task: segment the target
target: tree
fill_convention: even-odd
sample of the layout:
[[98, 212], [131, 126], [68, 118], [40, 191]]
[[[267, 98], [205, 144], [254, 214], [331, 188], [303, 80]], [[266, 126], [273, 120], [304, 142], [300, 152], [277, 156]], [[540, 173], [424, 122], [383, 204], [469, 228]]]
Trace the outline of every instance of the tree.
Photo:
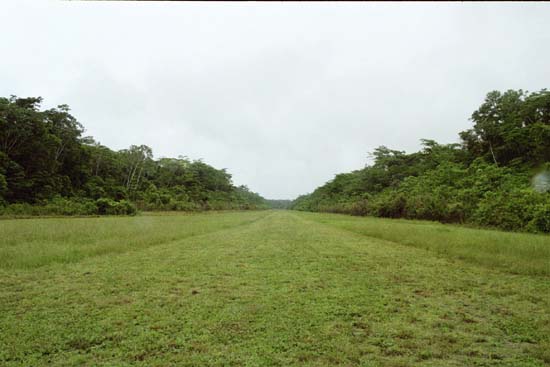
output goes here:
[[124, 183], [126, 190], [130, 193], [135, 192], [138, 188], [143, 175], [144, 168], [152, 159], [152, 149], [145, 145], [135, 146], [137, 145], [132, 145], [129, 149], [120, 151], [124, 161], [126, 177], [125, 178]]
[[[114, 208], [129, 208], [123, 200], [128, 199], [141, 203], [149, 209], [168, 209], [183, 210], [203, 208], [252, 208], [261, 206], [263, 198], [241, 187], [237, 188], [231, 183], [231, 175], [224, 169], [217, 169], [201, 161], [191, 161], [184, 157], [154, 160], [152, 149], [145, 145], [134, 145], [118, 152], [100, 144], [90, 137], [81, 137], [85, 129], [70, 112], [69, 106], [65, 105], [43, 111], [39, 110], [42, 98], [20, 98], [13, 96], [9, 98], [0, 98], [0, 202], [15, 203], [19, 202], [36, 204], [48, 202], [68, 204], [61, 197], [75, 200], [88, 199], [101, 200], [92, 205], [109, 203]], [[87, 213], [91, 210], [88, 202], [80, 207]]]
[[517, 91], [510, 90], [503, 93], [496, 91], [490, 92], [483, 103], [472, 115], [471, 119], [474, 123], [473, 128], [460, 133], [465, 148], [474, 156], [484, 156], [498, 165], [518, 164], [538, 164], [550, 160], [550, 149], [547, 143], [550, 136], [550, 93], [545, 90], [530, 94], [521, 90]]
[[408, 153], [379, 146], [370, 156], [375, 162], [360, 170], [336, 175], [334, 179], [317, 188], [310, 194], [298, 197], [292, 204], [292, 208], [302, 210], [339, 212], [354, 214], [436, 220], [447, 222], [467, 222], [498, 227], [503, 229], [549, 231], [547, 214], [550, 210], [550, 196], [541, 186], [539, 181], [535, 180], [537, 191], [531, 185], [533, 173], [550, 164], [550, 93], [545, 90], [535, 93], [509, 90], [503, 93], [496, 91], [488, 93], [482, 104], [472, 115], [473, 128], [460, 133], [462, 144], [440, 144], [433, 140], [421, 139], [423, 148], [418, 152]]

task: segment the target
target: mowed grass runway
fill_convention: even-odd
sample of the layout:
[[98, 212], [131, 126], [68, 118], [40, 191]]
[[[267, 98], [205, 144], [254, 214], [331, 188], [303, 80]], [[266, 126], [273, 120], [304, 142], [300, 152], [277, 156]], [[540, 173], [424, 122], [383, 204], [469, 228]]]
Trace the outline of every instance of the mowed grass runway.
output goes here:
[[469, 229], [426, 222], [410, 222], [284, 211], [262, 211], [104, 218], [0, 220], [0, 366], [468, 366], [549, 366], [550, 360], [550, 237]]

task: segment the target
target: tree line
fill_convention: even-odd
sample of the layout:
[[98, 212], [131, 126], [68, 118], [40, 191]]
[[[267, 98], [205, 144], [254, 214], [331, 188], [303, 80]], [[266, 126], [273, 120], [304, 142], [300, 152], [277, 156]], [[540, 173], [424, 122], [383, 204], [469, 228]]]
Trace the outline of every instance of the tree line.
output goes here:
[[292, 200], [282, 199], [268, 199], [267, 202], [270, 208], [275, 209], [289, 209], [292, 205], [293, 201]]
[[224, 169], [217, 169], [199, 160], [191, 160], [185, 157], [154, 159], [152, 149], [145, 145], [133, 145], [126, 149], [116, 151], [102, 145], [91, 137], [83, 136], [84, 128], [71, 114], [68, 105], [61, 105], [56, 108], [41, 110], [42, 97], [21, 98], [13, 96], [0, 99], [0, 214], [26, 215], [39, 214], [132, 214], [139, 210], [183, 210], [260, 209], [268, 206], [264, 198], [243, 186], [234, 186], [230, 174]]
[[422, 140], [422, 150], [410, 154], [380, 146], [371, 153], [373, 163], [353, 172], [336, 175], [334, 179], [319, 187], [310, 194], [298, 197], [292, 204], [292, 208], [298, 210], [331, 212], [394, 218], [422, 219], [496, 227], [507, 230], [521, 230], [543, 232], [550, 232], [550, 92], [544, 89], [533, 93], [520, 90], [496, 91], [488, 93], [483, 103], [470, 117], [474, 127], [460, 133], [460, 144], [441, 144], [431, 140]]

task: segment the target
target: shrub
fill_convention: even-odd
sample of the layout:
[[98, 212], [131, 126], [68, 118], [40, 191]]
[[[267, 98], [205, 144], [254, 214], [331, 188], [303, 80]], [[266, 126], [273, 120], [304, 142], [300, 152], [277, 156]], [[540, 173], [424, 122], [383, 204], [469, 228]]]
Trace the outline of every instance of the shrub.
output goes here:
[[[544, 204], [544, 195], [536, 192], [530, 189], [517, 189], [505, 192], [487, 192], [479, 204], [477, 209], [474, 213], [473, 220], [477, 224], [497, 227], [507, 230], [524, 230], [529, 229], [528, 226], [535, 218], [535, 211], [539, 210], [540, 204]], [[543, 225], [543, 222], [539, 222]]]
[[117, 203], [116, 208], [115, 210], [116, 214], [123, 215], [133, 215], [137, 214], [137, 209], [135, 205], [129, 201], [125, 200], [122, 200]]
[[33, 206], [27, 203], [14, 203], [6, 206], [2, 208], [2, 215], [14, 216], [33, 215], [38, 215], [34, 213]]
[[137, 213], [137, 209], [135, 205], [126, 200], [122, 200], [118, 202], [107, 198], [101, 198], [96, 201], [97, 213], [101, 215], [134, 215]]
[[535, 207], [534, 211], [533, 218], [529, 224], [529, 229], [535, 231], [550, 233], [550, 203], [546, 203], [544, 204], [540, 204]]
[[8, 187], [6, 178], [1, 172], [0, 175], [0, 202], [4, 201], [3, 200], [3, 196], [7, 190]]
[[61, 197], [56, 197], [40, 206], [35, 206], [33, 209], [38, 212], [39, 215], [91, 215], [96, 214], [97, 209], [94, 202], [88, 199], [73, 199], [73, 200]]
[[71, 216], [78, 215], [97, 215], [97, 209], [95, 201], [88, 199], [79, 198], [71, 199], [60, 197], [56, 197], [48, 201], [44, 201], [34, 205], [27, 203], [13, 203], [0, 208], [0, 215], [15, 216], [45, 216], [52, 215], [56, 216], [61, 215]]
[[369, 214], [381, 217], [397, 218], [404, 217], [405, 209], [407, 201], [404, 195], [395, 191], [387, 191], [382, 194], [376, 197], [375, 199], [369, 207]]
[[446, 219], [446, 203], [444, 202], [442, 197], [429, 194], [424, 194], [422, 195], [417, 195], [407, 198], [405, 208], [405, 216], [410, 219], [440, 220]]
[[350, 214], [360, 216], [364, 216], [368, 214], [368, 209], [369, 201], [366, 199], [362, 199], [356, 202], [355, 202], [350, 205], [349, 210]]
[[106, 198], [101, 198], [96, 200], [97, 213], [101, 215], [103, 215], [112, 214], [116, 205], [116, 202], [110, 199]]

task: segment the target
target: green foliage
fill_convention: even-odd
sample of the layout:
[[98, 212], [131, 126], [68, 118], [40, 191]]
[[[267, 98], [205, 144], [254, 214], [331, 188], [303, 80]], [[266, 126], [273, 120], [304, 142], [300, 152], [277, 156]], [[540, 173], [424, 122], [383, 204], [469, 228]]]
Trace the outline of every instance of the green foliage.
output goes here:
[[101, 198], [97, 200], [86, 198], [66, 198], [58, 196], [52, 199], [38, 203], [33, 204], [27, 203], [14, 203], [1, 207], [0, 205], [0, 215], [11, 217], [44, 216], [74, 216], [97, 215], [135, 215], [137, 212], [135, 205], [126, 200], [117, 201], [107, 198]]
[[7, 183], [6, 178], [3, 173], [2, 175], [0, 172], [0, 201], [3, 201], [3, 197], [7, 190]]
[[477, 208], [472, 218], [474, 222], [481, 225], [496, 226], [508, 230], [519, 230], [525, 228], [533, 220], [539, 205], [543, 205], [548, 198], [530, 189], [515, 189], [511, 191], [501, 192], [487, 192], [484, 197], [479, 203]]
[[532, 219], [529, 224], [530, 228], [534, 231], [546, 232], [550, 233], [550, 199], [546, 199], [546, 203], [539, 204], [534, 207], [534, 211], [532, 217]]
[[12, 203], [0, 209], [0, 214], [7, 216], [12, 216], [16, 217], [23, 216], [37, 216], [41, 215], [46, 216], [77, 215], [93, 215], [97, 214], [95, 203], [91, 200], [83, 199], [77, 201], [60, 197], [56, 197], [41, 204], [36, 204], [32, 205], [28, 203]]
[[104, 215], [132, 215], [136, 214], [137, 210], [133, 204], [126, 200], [122, 200], [118, 202], [107, 198], [101, 198], [96, 200], [95, 204], [97, 208], [97, 214]]
[[476, 156], [482, 156], [499, 165], [512, 165], [520, 163], [531, 165], [550, 161], [550, 147], [548, 143], [550, 139], [550, 92], [544, 89], [542, 91], [534, 93], [510, 90], [503, 93], [496, 91], [490, 92], [481, 106], [472, 114], [473, 128], [460, 134], [468, 150], [474, 152]]
[[[333, 179], [310, 194], [299, 197], [292, 203], [292, 208], [297, 210], [333, 212], [384, 217], [433, 220], [489, 226], [510, 230], [520, 230], [550, 232], [547, 222], [546, 209], [550, 204], [550, 194], [544, 194], [545, 180], [550, 176], [545, 170], [550, 162], [550, 134], [550, 93], [544, 91], [529, 94], [522, 91], [490, 92], [483, 104], [472, 116], [474, 128], [461, 133], [462, 145], [454, 144], [442, 145], [430, 140], [422, 140], [423, 150], [409, 154], [381, 146], [373, 152], [374, 163], [360, 170], [338, 175]], [[543, 173], [534, 174], [542, 166]]]
[[292, 204], [292, 200], [287, 200], [267, 199], [266, 201], [270, 208], [275, 209], [288, 209], [290, 208]]
[[[134, 145], [120, 151], [114, 151], [96, 142], [90, 137], [82, 137], [84, 129], [70, 113], [67, 105], [61, 105], [54, 109], [40, 111], [41, 98], [0, 98], [0, 204], [6, 203], [8, 207], [1, 212], [10, 215], [40, 215], [44, 213], [55, 215], [72, 215], [89, 213], [110, 214], [134, 214], [137, 206], [142, 210], [166, 210], [253, 209], [268, 208], [264, 198], [244, 187], [233, 186], [230, 174], [224, 169], [217, 169], [199, 160], [191, 161], [186, 158], [162, 158], [154, 161], [152, 149], [145, 145]], [[66, 198], [68, 204], [61, 204], [57, 197]], [[97, 210], [90, 208], [96, 199]], [[87, 202], [86, 206], [78, 207], [83, 202]]]

